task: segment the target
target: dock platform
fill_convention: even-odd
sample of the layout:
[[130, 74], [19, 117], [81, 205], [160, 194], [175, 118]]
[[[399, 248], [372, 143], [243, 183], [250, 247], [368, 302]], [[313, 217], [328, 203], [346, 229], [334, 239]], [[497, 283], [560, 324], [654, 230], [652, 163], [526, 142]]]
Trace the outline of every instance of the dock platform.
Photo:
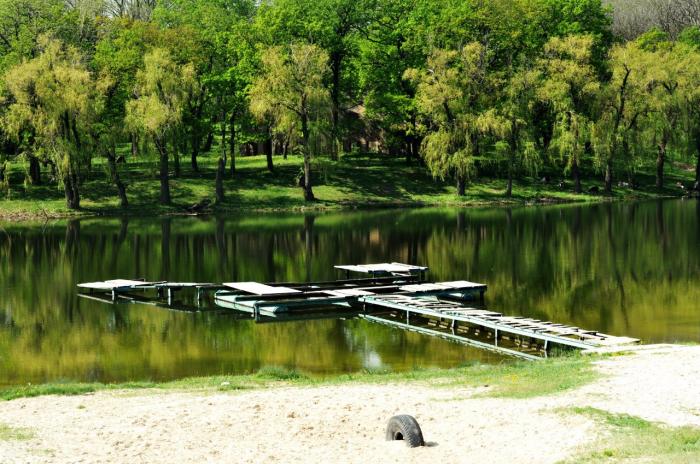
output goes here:
[[[119, 279], [77, 284], [84, 296], [102, 301], [154, 304], [170, 309], [185, 310], [189, 307], [180, 299], [176, 299], [176, 293], [185, 290], [194, 291], [196, 296], [194, 311], [202, 310], [202, 298], [211, 292], [215, 309], [245, 314], [259, 322], [269, 322], [334, 317], [360, 317], [373, 322], [444, 338], [458, 342], [527, 359], [545, 358], [555, 347], [562, 349], [589, 349], [624, 346], [639, 343], [637, 339], [610, 335], [567, 325], [524, 317], [508, 316], [501, 313], [466, 305], [469, 301], [483, 300], [487, 285], [464, 280], [432, 282], [424, 280], [428, 267], [394, 263], [360, 265], [339, 265], [334, 267], [346, 273], [344, 279], [330, 281], [277, 283], [241, 282], [207, 283], [154, 281]], [[351, 273], [365, 274], [370, 277], [351, 278]]]

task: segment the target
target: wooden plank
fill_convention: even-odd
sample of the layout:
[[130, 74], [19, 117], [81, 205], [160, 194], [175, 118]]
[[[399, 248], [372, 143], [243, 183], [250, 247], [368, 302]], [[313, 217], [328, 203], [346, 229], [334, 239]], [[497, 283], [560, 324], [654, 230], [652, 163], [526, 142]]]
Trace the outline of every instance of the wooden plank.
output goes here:
[[484, 284], [471, 282], [463, 280], [458, 281], [438, 282], [438, 284], [447, 286], [453, 289], [463, 289], [480, 288], [487, 286]]
[[452, 288], [447, 286], [438, 284], [433, 284], [427, 283], [425, 284], [415, 284], [405, 285], [398, 288], [402, 291], [413, 292], [419, 292], [438, 291], [449, 290]]
[[166, 282], [162, 283], [155, 284], [156, 287], [173, 288], [187, 288], [206, 287], [215, 286], [215, 284], [209, 283], [185, 282]]
[[349, 288], [347, 289], [339, 289], [333, 290], [337, 293], [341, 295], [350, 296], [365, 296], [374, 295], [374, 293], [369, 291], [360, 289]]
[[103, 281], [95, 282], [83, 283], [76, 285], [80, 288], [83, 288], [95, 290], [101, 290], [110, 291], [116, 289], [120, 289], [152, 285], [152, 282], [147, 282], [135, 280], [119, 279], [114, 279], [112, 280]]
[[376, 273], [413, 272], [420, 271], [424, 271], [428, 269], [427, 267], [411, 265], [393, 262], [391, 263], [381, 263], [357, 265], [335, 265], [334, 268], [336, 269], [354, 272], [365, 273], [371, 274]]
[[233, 282], [231, 283], [222, 283], [223, 286], [239, 290], [251, 294], [263, 296], [264, 295], [282, 295], [301, 294], [301, 291], [286, 287], [276, 287], [256, 282]]

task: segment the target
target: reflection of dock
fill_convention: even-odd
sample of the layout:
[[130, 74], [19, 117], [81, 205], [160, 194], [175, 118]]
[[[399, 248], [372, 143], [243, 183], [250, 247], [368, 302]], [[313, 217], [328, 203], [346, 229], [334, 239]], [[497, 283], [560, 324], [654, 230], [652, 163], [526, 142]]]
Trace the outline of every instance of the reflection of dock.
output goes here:
[[[418, 332], [529, 359], [546, 356], [553, 347], [583, 349], [624, 345], [639, 342], [634, 338], [612, 336], [561, 324], [520, 317], [510, 317], [499, 313], [464, 305], [467, 300], [483, 299], [487, 285], [466, 281], [426, 282], [425, 277], [428, 268], [395, 263], [335, 266], [345, 273], [344, 279], [318, 282], [289, 283], [232, 282], [223, 284], [170, 282], [149, 282], [134, 280], [115, 280], [78, 284], [81, 290], [89, 292], [87, 296], [109, 302], [128, 302], [152, 304], [178, 310], [200, 310], [204, 294], [213, 293], [216, 309], [234, 310], [236, 314], [252, 316], [256, 322], [288, 321], [359, 316], [369, 321]], [[195, 291], [196, 306], [185, 305], [175, 300], [176, 293], [184, 290]], [[370, 276], [356, 279], [350, 278], [350, 273], [359, 273]], [[155, 291], [155, 295], [145, 296], [149, 292]]]

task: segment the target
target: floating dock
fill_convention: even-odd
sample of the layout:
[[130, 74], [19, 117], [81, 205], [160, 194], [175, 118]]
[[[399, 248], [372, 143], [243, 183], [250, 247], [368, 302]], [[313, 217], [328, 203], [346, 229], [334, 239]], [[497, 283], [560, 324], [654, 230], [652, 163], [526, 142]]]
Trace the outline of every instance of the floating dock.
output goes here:
[[363, 286], [351, 285], [337, 286], [333, 288], [315, 288], [303, 291], [290, 287], [271, 286], [252, 282], [224, 283], [223, 286], [234, 290], [218, 290], [215, 295], [215, 304], [232, 309], [250, 312], [255, 316], [262, 315], [270, 316], [277, 313], [303, 309], [321, 308], [332, 306], [355, 307], [363, 297], [389, 294], [400, 295], [423, 295], [438, 296], [446, 298], [469, 299], [476, 297], [482, 298], [486, 289], [486, 285], [465, 281], [452, 281], [436, 283], [413, 283], [397, 282]]
[[[463, 280], [439, 282], [429, 282], [424, 279], [429, 268], [398, 263], [382, 263], [359, 265], [339, 265], [334, 267], [344, 273], [344, 279], [328, 281], [293, 283], [226, 282], [222, 283], [170, 282], [119, 279], [78, 284], [83, 296], [113, 303], [122, 302], [153, 304], [177, 310], [187, 310], [187, 305], [175, 300], [177, 293], [184, 290], [194, 291], [195, 306], [192, 310], [201, 310], [204, 297], [212, 293], [215, 309], [233, 311], [237, 314], [247, 314], [258, 322], [266, 322], [315, 319], [333, 317], [361, 317], [368, 321], [422, 333], [526, 359], [538, 359], [547, 356], [554, 349], [586, 349], [626, 345], [638, 343], [637, 339], [609, 335], [562, 324], [522, 317], [515, 317], [466, 304], [466, 302], [483, 301], [487, 285]], [[351, 278], [352, 273], [364, 274], [369, 277]], [[146, 296], [149, 291], [156, 295]]]

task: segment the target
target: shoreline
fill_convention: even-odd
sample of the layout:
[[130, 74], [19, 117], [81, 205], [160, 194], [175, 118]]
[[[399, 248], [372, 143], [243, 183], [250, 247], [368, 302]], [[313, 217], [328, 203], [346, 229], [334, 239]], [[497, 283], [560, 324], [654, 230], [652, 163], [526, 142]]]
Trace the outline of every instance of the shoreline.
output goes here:
[[[700, 346], [648, 345], [634, 352], [527, 363], [534, 371], [493, 368], [499, 375], [469, 377], [480, 369], [474, 365], [448, 377], [411, 377], [406, 374], [381, 374], [373, 380], [366, 376], [343, 382], [313, 383], [297, 378], [276, 379], [266, 388], [251, 388], [218, 378], [207, 378], [220, 384], [207, 386], [183, 380], [176, 388], [112, 389], [66, 396], [41, 396], [0, 402], [0, 457], [3, 462], [121, 462], [125, 460], [153, 462], [204, 462], [208, 461], [267, 462], [326, 462], [330, 454], [339, 462], [511, 462], [516, 459], [544, 463], [617, 461], [630, 459], [636, 462], [696, 462], [700, 455]], [[409, 449], [401, 442], [385, 442], [383, 432], [390, 416], [409, 413], [419, 421], [427, 446]], [[281, 371], [267, 371], [267, 377], [288, 375]], [[561, 375], [563, 365], [577, 366]], [[575, 379], [576, 383], [560, 384], [557, 380]], [[534, 383], [537, 389], [522, 390]]]
[[[514, 358], [497, 364], [475, 363], [463, 367], [445, 368], [420, 368], [404, 371], [364, 371], [323, 375], [307, 373], [278, 366], [265, 366], [252, 373], [195, 377], [160, 381], [136, 380], [111, 383], [69, 382], [25, 383], [13, 385], [0, 385], [0, 402], [47, 395], [68, 396], [110, 391], [128, 390], [137, 391], [146, 390], [163, 391], [232, 391], [265, 390], [290, 387], [300, 388], [309, 387], [320, 388], [339, 385], [409, 383], [449, 385], [453, 384], [477, 386], [487, 382], [495, 388], [494, 394], [498, 396], [527, 396], [533, 394], [547, 393], [580, 385], [594, 378], [591, 369], [591, 357], [578, 354], [534, 362]], [[557, 372], [556, 382], [542, 382], [542, 373]], [[520, 385], [512, 382], [513, 377], [531, 379], [531, 386]]]
[[662, 200], [697, 198], [696, 196], [646, 193], [630, 195], [626, 194], [609, 196], [602, 194], [589, 194], [581, 193], [579, 198], [562, 198], [551, 196], [544, 196], [537, 198], [508, 199], [506, 198], [489, 200], [477, 199], [467, 199], [460, 201], [366, 201], [332, 203], [321, 200], [308, 205], [271, 207], [220, 207], [216, 206], [193, 212], [184, 205], [175, 205], [168, 207], [156, 206], [157, 213], [145, 211], [143, 205], [134, 205], [125, 210], [118, 208], [82, 208], [76, 211], [59, 211], [19, 212], [5, 209], [0, 201], [0, 221], [12, 222], [35, 221], [41, 219], [48, 220], [106, 218], [117, 218], [128, 217], [132, 218], [149, 217], [159, 218], [170, 217], [202, 217], [229, 214], [257, 213], [262, 214], [291, 213], [300, 214], [368, 210], [415, 209], [436, 207], [457, 208], [467, 208], [471, 207], [484, 208], [531, 207], [557, 205], [575, 205]]

